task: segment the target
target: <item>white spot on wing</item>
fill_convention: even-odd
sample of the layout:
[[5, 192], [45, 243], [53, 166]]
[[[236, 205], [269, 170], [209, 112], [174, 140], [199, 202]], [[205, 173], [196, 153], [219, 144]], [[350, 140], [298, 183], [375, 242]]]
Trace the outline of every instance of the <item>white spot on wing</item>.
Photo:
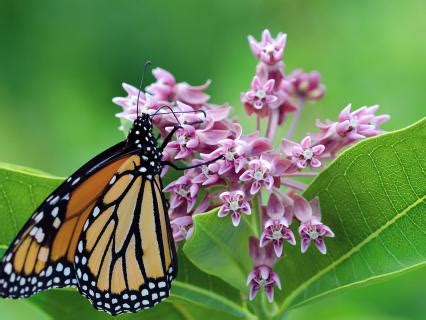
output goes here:
[[69, 267], [66, 267], [64, 270], [63, 274], [66, 276], [70, 275], [70, 271], [71, 271]]
[[39, 213], [38, 213], [34, 220], [35, 220], [36, 223], [39, 223], [42, 219], [44, 215], [43, 211]]
[[36, 232], [37, 234], [38, 228], [39, 227], [33, 227], [30, 232], [29, 235], [31, 236], [35, 236]]
[[47, 270], [46, 271], [46, 277], [49, 277], [52, 273], [53, 269], [52, 266], [49, 266]]
[[61, 272], [63, 269], [63, 264], [59, 262], [56, 267], [56, 271]]
[[7, 263], [4, 269], [5, 273], [9, 275], [12, 271], [12, 265], [11, 263]]
[[54, 217], [56, 217], [58, 213], [59, 209], [60, 208], [56, 207], [52, 210], [51, 215]]
[[53, 198], [50, 202], [51, 205], [55, 205], [59, 200], [60, 199], [59, 196], [57, 196]]
[[53, 226], [57, 229], [58, 229], [61, 223], [61, 220], [57, 217], [56, 217], [53, 223]]
[[101, 210], [97, 207], [95, 207], [93, 211], [93, 217], [97, 217], [100, 211]]
[[41, 243], [44, 239], [45, 234], [44, 233], [42, 229], [40, 227], [37, 231], [36, 235], [35, 236], [36, 241], [39, 243]]

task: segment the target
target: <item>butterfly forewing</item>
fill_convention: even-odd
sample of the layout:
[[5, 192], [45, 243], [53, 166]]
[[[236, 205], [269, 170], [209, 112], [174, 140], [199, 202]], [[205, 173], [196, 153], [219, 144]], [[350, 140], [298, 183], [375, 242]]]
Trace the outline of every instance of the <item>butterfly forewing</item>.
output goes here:
[[[135, 155], [128, 159], [120, 168], [95, 205], [83, 228], [75, 257], [76, 274], [81, 292], [90, 299], [96, 308], [115, 314], [126, 312], [134, 312], [141, 309], [151, 307], [168, 296], [172, 281], [176, 274], [176, 261], [174, 243], [171, 236], [164, 196], [161, 190], [161, 184], [156, 161], [152, 162], [145, 156], [139, 156]], [[158, 172], [153, 175], [153, 171]]]
[[107, 183], [116, 171], [126, 159], [124, 151], [124, 144], [121, 143], [103, 153], [88, 163], [75, 173], [62, 184], [42, 203], [22, 229], [4, 255], [0, 272], [0, 296], [14, 298], [26, 297], [42, 290], [54, 287], [63, 287], [77, 284], [73, 264], [75, 249], [82, 227], [94, 204]]

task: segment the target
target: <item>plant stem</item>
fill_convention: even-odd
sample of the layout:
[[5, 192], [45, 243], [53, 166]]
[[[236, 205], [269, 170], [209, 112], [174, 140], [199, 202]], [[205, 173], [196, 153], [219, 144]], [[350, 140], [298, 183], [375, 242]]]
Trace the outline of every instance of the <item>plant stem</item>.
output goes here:
[[336, 157], [336, 155], [332, 155], [329, 153], [325, 154], [322, 154], [320, 159], [323, 161], [332, 160], [334, 160]]
[[263, 292], [261, 296], [261, 299], [262, 307], [264, 314], [268, 316], [269, 319], [272, 319], [272, 315], [278, 311], [278, 307], [276, 303], [275, 302], [271, 303], [267, 300], [266, 294]]
[[255, 236], [259, 238], [260, 233], [259, 232], [260, 228], [259, 223], [259, 218], [261, 215], [261, 210], [259, 210], [260, 206], [259, 205], [259, 200], [257, 196], [254, 196], [252, 200], [252, 208], [251, 227], [255, 234]]
[[291, 124], [286, 136], [287, 139], [291, 139], [292, 135], [293, 135], [296, 128], [299, 122], [303, 107], [305, 102], [303, 98], [299, 98], [296, 102], [296, 105], [297, 109], [294, 114], [292, 120]]
[[260, 126], [260, 118], [257, 114], [256, 116], [256, 129], [259, 133], [261, 129]]
[[257, 195], [257, 201], [259, 216], [258, 215], [259, 229], [259, 235], [262, 234], [263, 228], [263, 220], [262, 203], [262, 195], [260, 191]]
[[267, 129], [266, 136], [268, 138], [273, 142], [278, 124], [279, 116], [279, 110], [277, 109], [273, 109], [275, 110], [270, 110], [270, 112]]
[[294, 172], [296, 173], [292, 173], [286, 174], [287, 176], [306, 177], [314, 177], [318, 175], [318, 173], [316, 172]]
[[281, 182], [281, 184], [287, 186], [301, 191], [305, 191], [307, 187], [307, 185], [290, 179], [282, 179]]

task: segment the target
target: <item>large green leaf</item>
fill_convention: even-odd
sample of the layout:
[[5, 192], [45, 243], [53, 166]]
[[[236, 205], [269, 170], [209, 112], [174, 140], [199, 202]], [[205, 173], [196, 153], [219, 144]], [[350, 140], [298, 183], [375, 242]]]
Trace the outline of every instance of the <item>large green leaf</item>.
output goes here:
[[[424, 120], [408, 128], [363, 141], [345, 152], [317, 177], [303, 195], [309, 199], [319, 195], [323, 217], [323, 221], [333, 229], [336, 235], [335, 239], [327, 239], [328, 253], [325, 257], [312, 247], [306, 254], [301, 254], [299, 247], [286, 246], [285, 258], [280, 260], [276, 268], [283, 284], [283, 291], [276, 291], [276, 300], [280, 305], [270, 307], [270, 315], [279, 318], [289, 309], [336, 291], [357, 285], [370, 283], [377, 279], [387, 277], [426, 263], [426, 208], [425, 204], [426, 178], [425, 174], [426, 160], [426, 121]], [[196, 216], [194, 236], [185, 244], [184, 250], [189, 259], [204, 272], [220, 277], [236, 288], [244, 290], [244, 280], [252, 265], [248, 259], [247, 238], [250, 230], [246, 224], [234, 229], [226, 219], [217, 219], [215, 210], [213, 212]]]
[[2, 163], [0, 163], [0, 254], [2, 255], [9, 244], [32, 213], [45, 197], [56, 187], [62, 182], [62, 179], [53, 177], [36, 170]]
[[425, 201], [426, 187], [426, 119], [407, 128], [364, 141], [345, 152], [316, 178], [303, 195], [309, 199], [319, 195], [324, 222], [334, 230], [336, 238], [327, 240], [328, 254], [324, 257], [312, 248], [305, 255], [301, 255], [296, 248], [288, 250], [286, 258], [278, 266], [279, 273], [284, 283], [284, 288], [279, 297], [281, 301], [280, 312], [336, 291], [371, 282], [425, 264], [426, 260], [426, 205]]
[[188, 257], [196, 266], [210, 274], [217, 276], [224, 280], [236, 288], [243, 292], [247, 291], [246, 280], [251, 268], [251, 262], [248, 253], [248, 238], [251, 233], [251, 230], [246, 220], [242, 219], [240, 224], [237, 228], [232, 225], [231, 220], [226, 218], [220, 219], [217, 216], [217, 209], [211, 212], [203, 214], [199, 214], [194, 217], [194, 232], [190, 240], [185, 243], [184, 247], [184, 251]]
[[[235, 317], [250, 317], [248, 312], [242, 305], [241, 298], [238, 291], [216, 277], [202, 272], [191, 263], [184, 255], [179, 252], [179, 273], [172, 290], [172, 297], [155, 308], [159, 312], [143, 311], [144, 318], [150, 319], [149, 314], [157, 316], [163, 314], [169, 314], [168, 319], [196, 319], [202, 314], [214, 314], [218, 317], [225, 317], [231, 319]], [[6, 164], [0, 164], [0, 257], [14, 237], [41, 201], [57, 186], [62, 182], [62, 178], [54, 177], [35, 170]], [[2, 308], [4, 315], [0, 310], [0, 317], [8, 315], [7, 310], [16, 310], [16, 306], [22, 306], [22, 310], [26, 310], [27, 301], [40, 307], [47, 314], [54, 318], [74, 318], [73, 310], [77, 310], [82, 317], [101, 319], [110, 317], [105, 314], [94, 310], [86, 299], [80, 297], [78, 293], [72, 290], [55, 290], [41, 293], [24, 301], [2, 301]]]

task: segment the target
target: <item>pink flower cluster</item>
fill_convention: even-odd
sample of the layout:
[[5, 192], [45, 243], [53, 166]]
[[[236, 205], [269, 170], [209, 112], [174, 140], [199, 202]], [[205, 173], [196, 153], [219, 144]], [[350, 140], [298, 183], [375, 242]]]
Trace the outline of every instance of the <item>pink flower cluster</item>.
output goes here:
[[[170, 201], [169, 215], [175, 241], [179, 242], [189, 238], [193, 232], [192, 216], [216, 208], [218, 217], [230, 219], [233, 226], [238, 227], [244, 216], [257, 215], [256, 219], [248, 219], [247, 222], [262, 221], [258, 234], [250, 238], [250, 252], [254, 265], [247, 281], [250, 288], [249, 300], [254, 299], [259, 289], [264, 289], [269, 300], [273, 300], [274, 285], [281, 289], [280, 279], [273, 269], [276, 260], [284, 256], [286, 243], [296, 246], [297, 240], [290, 226], [297, 222], [301, 252], [305, 253], [312, 242], [322, 254], [326, 254], [325, 237], [334, 237], [332, 230], [322, 222], [318, 198], [308, 201], [299, 194], [307, 187], [296, 179], [300, 176], [315, 176], [325, 162], [335, 157], [341, 149], [359, 140], [381, 133], [379, 126], [390, 118], [386, 115], [375, 115], [378, 106], [364, 107], [351, 112], [351, 105], [345, 107], [336, 121], [317, 122], [318, 132], [305, 136], [299, 144], [291, 139], [306, 103], [318, 101], [326, 91], [317, 71], [306, 73], [298, 69], [287, 75], [284, 71], [283, 59], [287, 36], [281, 33], [275, 38], [265, 29], [260, 42], [250, 36], [249, 45], [258, 62], [255, 75], [247, 92], [241, 94], [241, 100], [247, 114], [257, 118], [257, 131], [244, 134], [240, 124], [229, 116], [231, 109], [228, 105], [218, 105], [210, 103], [210, 97], [204, 92], [209, 86], [209, 81], [199, 86], [192, 86], [185, 82], [178, 83], [171, 73], [160, 68], [152, 70], [157, 81], [149, 86], [139, 95], [139, 111], [152, 114], [165, 105], [177, 112], [187, 113], [165, 114], [152, 119], [161, 137], [166, 137], [178, 120], [181, 126], [164, 149], [163, 161], [182, 161], [188, 165], [201, 165], [185, 171], [184, 175], [166, 186], [164, 191], [169, 193]], [[124, 109], [116, 115], [125, 121], [134, 121], [139, 90], [129, 84], [122, 84], [128, 96], [112, 100]], [[290, 115], [291, 121], [288, 132], [276, 149], [273, 145], [276, 130]], [[262, 119], [266, 120], [265, 132], [260, 132]], [[201, 113], [191, 112], [204, 109], [206, 117]], [[269, 199], [266, 203], [262, 204], [262, 199]]]

